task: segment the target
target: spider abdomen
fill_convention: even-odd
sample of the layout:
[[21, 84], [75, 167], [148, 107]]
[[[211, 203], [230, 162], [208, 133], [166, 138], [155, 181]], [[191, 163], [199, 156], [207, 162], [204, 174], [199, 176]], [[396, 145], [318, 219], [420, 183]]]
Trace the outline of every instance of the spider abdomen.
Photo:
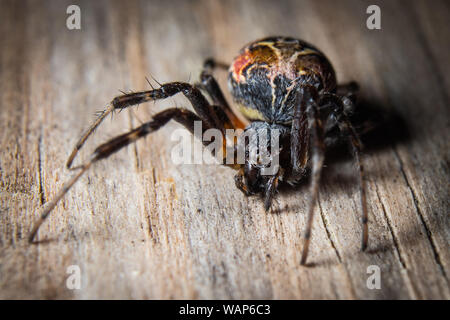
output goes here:
[[289, 124], [292, 120], [294, 107], [298, 101], [297, 89], [303, 85], [310, 85], [316, 87], [317, 91], [332, 92], [336, 89], [336, 79], [334, 69], [326, 57], [318, 50], [309, 44], [297, 39], [281, 37], [267, 38], [250, 43], [241, 50], [239, 55], [234, 60], [229, 70], [229, 87], [235, 102], [242, 114], [250, 120], [260, 120], [274, 123]]

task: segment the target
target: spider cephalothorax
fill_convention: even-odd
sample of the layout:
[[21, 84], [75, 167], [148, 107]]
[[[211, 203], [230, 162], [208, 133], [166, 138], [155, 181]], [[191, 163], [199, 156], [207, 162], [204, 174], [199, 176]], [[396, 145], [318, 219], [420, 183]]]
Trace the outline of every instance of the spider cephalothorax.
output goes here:
[[243, 163], [235, 177], [236, 186], [247, 195], [262, 194], [266, 197], [265, 206], [266, 211], [270, 208], [271, 202], [279, 180], [283, 179], [283, 173], [285, 169], [281, 167], [281, 164], [289, 164], [289, 149], [290, 131], [288, 127], [280, 124], [260, 121], [253, 121], [245, 128], [244, 133], [240, 136], [241, 146], [245, 151], [244, 163]]
[[[89, 161], [76, 168], [81, 169], [46, 206], [30, 235], [31, 242], [39, 227], [57, 203], [77, 180], [93, 164], [165, 125], [169, 120], [174, 120], [193, 132], [195, 121], [201, 122], [203, 132], [209, 129], [216, 129], [223, 133], [228, 129], [243, 129], [245, 156], [242, 162], [223, 163], [238, 171], [235, 177], [236, 186], [247, 195], [260, 194], [264, 197], [264, 206], [267, 211], [271, 206], [279, 181], [296, 182], [304, 177], [307, 168], [311, 168], [311, 187], [304, 246], [301, 261], [302, 265], [306, 262], [315, 203], [317, 199], [319, 180], [323, 163], [326, 142], [334, 139], [337, 135], [347, 137], [359, 169], [363, 226], [362, 249], [366, 248], [368, 240], [367, 210], [365, 198], [363, 167], [360, 160], [361, 142], [348, 116], [354, 109], [352, 98], [357, 88], [355, 83], [337, 86], [334, 69], [327, 58], [316, 48], [300, 40], [286, 37], [272, 37], [252, 42], [243, 48], [230, 66], [210, 59], [206, 60], [199, 84], [194, 85], [182, 82], [165, 83], [156, 89], [126, 94], [116, 97], [81, 137], [69, 157], [66, 167], [70, 168], [78, 151], [106, 116], [117, 109], [123, 109], [146, 102], [166, 98], [181, 92], [190, 102], [195, 112], [182, 108], [170, 108], [154, 115], [151, 120], [125, 134], [119, 135], [96, 148]], [[228, 69], [229, 87], [238, 109], [249, 122], [249, 126], [244, 125], [229, 106], [212, 74], [215, 67]], [[214, 104], [209, 103], [202, 91], [208, 94]], [[227, 154], [226, 142], [224, 138], [224, 149]]]

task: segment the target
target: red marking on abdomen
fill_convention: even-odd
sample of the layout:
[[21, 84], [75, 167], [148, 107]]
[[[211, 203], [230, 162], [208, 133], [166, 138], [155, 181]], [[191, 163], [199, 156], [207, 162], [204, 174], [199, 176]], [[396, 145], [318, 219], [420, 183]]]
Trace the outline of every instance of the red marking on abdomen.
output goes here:
[[233, 65], [233, 71], [235, 78], [236, 81], [239, 82], [242, 71], [252, 60], [252, 57], [247, 53], [249, 52], [245, 52], [245, 53], [237, 57]]

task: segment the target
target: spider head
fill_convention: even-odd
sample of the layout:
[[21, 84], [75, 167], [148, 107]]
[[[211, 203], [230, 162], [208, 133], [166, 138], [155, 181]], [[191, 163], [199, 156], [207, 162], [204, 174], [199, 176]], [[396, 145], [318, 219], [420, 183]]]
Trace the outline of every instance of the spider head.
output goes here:
[[244, 155], [241, 167], [235, 177], [236, 187], [247, 195], [251, 195], [266, 192], [269, 182], [273, 176], [277, 175], [280, 169], [280, 154], [283, 159], [283, 146], [288, 139], [289, 128], [276, 124], [270, 124], [266, 122], [252, 122], [245, 130], [243, 134], [239, 137], [238, 152], [238, 159], [240, 160], [239, 154]]
[[257, 165], [252, 164], [247, 161], [235, 176], [235, 181], [237, 188], [241, 190], [244, 194], [249, 195], [260, 193], [264, 190], [264, 186], [266, 185], [267, 181], [267, 177], [261, 174], [261, 167]]

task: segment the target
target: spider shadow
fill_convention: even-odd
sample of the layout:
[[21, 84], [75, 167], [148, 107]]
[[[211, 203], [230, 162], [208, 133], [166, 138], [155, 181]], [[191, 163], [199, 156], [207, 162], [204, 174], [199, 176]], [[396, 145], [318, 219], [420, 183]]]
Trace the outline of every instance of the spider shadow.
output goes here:
[[[396, 110], [384, 108], [381, 103], [362, 100], [357, 107], [358, 112], [351, 119], [354, 124], [362, 123], [361, 131], [366, 126], [371, 128], [359, 136], [364, 146], [364, 153], [367, 154], [379, 152], [383, 150], [387, 150], [397, 145], [411, 140], [411, 133], [405, 120]], [[356, 174], [336, 174], [337, 165], [353, 161], [353, 158], [345, 139], [340, 139], [333, 144], [327, 147], [324, 166], [322, 173], [321, 184], [326, 180], [327, 185], [332, 191], [341, 192], [343, 190], [350, 190], [358, 184], [358, 178]], [[307, 176], [294, 186], [282, 182], [279, 187], [280, 194], [289, 195], [296, 194], [302, 192], [309, 193], [310, 177], [308, 168]], [[366, 254], [374, 254], [385, 253], [392, 250], [394, 245], [389, 241], [385, 241], [377, 244], [374, 248], [368, 248]], [[338, 261], [327, 259], [327, 260], [311, 262], [306, 264], [305, 267], [313, 268], [318, 266], [339, 264]], [[288, 205], [281, 207], [279, 206], [270, 213], [277, 214], [281, 214], [286, 211]], [[300, 210], [305, 208], [296, 207], [289, 206], [291, 210]], [[330, 179], [329, 176], [336, 176]], [[420, 232], [418, 229], [413, 231]]]
[[[364, 154], [377, 152], [391, 148], [398, 144], [407, 142], [412, 138], [406, 122], [396, 110], [384, 108], [382, 104], [375, 101], [362, 100], [357, 106], [355, 114], [351, 117], [351, 121], [355, 126], [359, 126], [360, 138], [364, 146]], [[347, 143], [344, 138], [339, 138], [326, 148], [324, 166], [321, 181], [333, 171], [337, 168], [334, 165], [354, 161]], [[306, 176], [302, 179], [294, 186], [284, 182], [280, 183], [278, 191], [282, 194], [289, 195], [300, 192], [309, 192], [308, 188], [310, 181], [310, 171], [308, 167]], [[346, 190], [351, 189], [358, 182], [356, 174], [354, 175], [339, 175], [339, 186], [333, 186], [333, 181], [327, 181], [327, 185], [332, 189], [344, 187]], [[281, 213], [281, 209], [274, 213]]]

